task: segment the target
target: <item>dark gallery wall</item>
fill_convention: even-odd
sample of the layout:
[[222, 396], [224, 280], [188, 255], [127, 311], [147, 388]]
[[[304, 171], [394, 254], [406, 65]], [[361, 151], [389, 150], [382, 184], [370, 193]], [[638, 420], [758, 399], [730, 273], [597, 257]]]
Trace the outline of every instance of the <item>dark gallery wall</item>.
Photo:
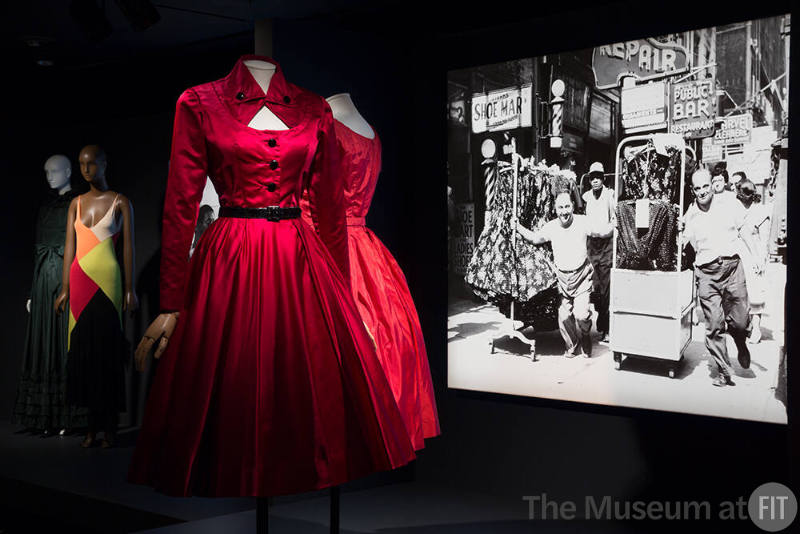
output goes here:
[[[536, 5], [506, 12], [470, 11], [467, 7], [431, 10], [421, 5], [303, 19], [274, 21], [274, 53], [289, 80], [325, 96], [346, 91], [382, 139], [383, 170], [367, 222], [402, 265], [419, 309], [437, 393], [443, 436], [431, 441], [416, 464], [416, 477], [506, 495], [513, 499], [546, 493], [556, 499], [581, 500], [585, 494], [626, 498], [729, 499], [748, 495], [761, 482], [783, 481], [798, 489], [796, 424], [789, 427], [647, 411], [627, 410], [448, 390], [446, 386], [446, 313], [447, 309], [445, 155], [446, 70], [597, 45], [615, 41], [790, 12], [790, 3], [770, 2], [742, 9], [718, 2], [657, 10], [637, 2], [606, 2], [596, 7], [545, 15]], [[6, 290], [0, 312], [5, 341], [0, 362], [0, 418], [11, 412], [18, 375], [25, 327], [24, 305], [30, 281], [35, 204], [45, 189], [42, 163], [52, 153], [66, 153], [74, 162], [83, 144], [102, 143], [111, 157], [110, 186], [130, 197], [136, 212], [138, 291], [144, 308], [152, 306], [156, 285], [160, 211], [165, 181], [175, 100], [184, 88], [226, 75], [239, 55], [252, 51], [252, 35], [244, 34], [210, 44], [179, 49], [117, 65], [100, 66], [88, 73], [26, 78], [6, 85], [0, 137], [6, 157], [0, 159], [0, 170], [11, 192], [0, 216], [4, 239], [0, 276]], [[128, 330], [136, 343], [151, 310], [141, 312]], [[790, 378], [790, 398], [797, 399], [797, 381]], [[82, 179], [75, 165], [72, 183], [79, 187]], [[792, 84], [792, 105], [797, 106], [797, 84]], [[787, 328], [788, 346], [794, 346], [794, 334]], [[790, 181], [798, 173], [790, 162]], [[800, 59], [795, 43], [792, 56]]]

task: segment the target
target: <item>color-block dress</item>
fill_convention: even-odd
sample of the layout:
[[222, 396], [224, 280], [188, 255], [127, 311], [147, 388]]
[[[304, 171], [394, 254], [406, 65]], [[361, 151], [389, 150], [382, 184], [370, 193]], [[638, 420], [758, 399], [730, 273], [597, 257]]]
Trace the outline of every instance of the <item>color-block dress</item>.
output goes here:
[[116, 197], [105, 215], [89, 228], [81, 221], [81, 200], [79, 196], [74, 227], [76, 234], [76, 252], [70, 271], [67, 374], [67, 400], [70, 404], [89, 408], [90, 414], [115, 414], [125, 408], [123, 367], [128, 348], [122, 328], [122, 306], [123, 298], [122, 277], [115, 249], [116, 241], [122, 226], [122, 217], [114, 217], [118, 203]]

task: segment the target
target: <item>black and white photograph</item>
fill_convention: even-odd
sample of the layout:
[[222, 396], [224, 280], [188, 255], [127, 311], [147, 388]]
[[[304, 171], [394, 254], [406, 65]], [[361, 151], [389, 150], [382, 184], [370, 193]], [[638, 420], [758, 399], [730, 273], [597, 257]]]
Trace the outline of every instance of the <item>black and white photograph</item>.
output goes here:
[[787, 424], [785, 324], [789, 53], [789, 14], [619, 42], [589, 48], [448, 71], [447, 79], [448, 319], [448, 386], [454, 389]]

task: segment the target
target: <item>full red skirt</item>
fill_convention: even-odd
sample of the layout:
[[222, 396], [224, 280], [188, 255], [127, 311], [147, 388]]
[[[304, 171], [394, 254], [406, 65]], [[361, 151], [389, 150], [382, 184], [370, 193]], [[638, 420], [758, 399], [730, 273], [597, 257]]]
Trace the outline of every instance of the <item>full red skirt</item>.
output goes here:
[[415, 449], [424, 448], [424, 439], [440, 435], [440, 430], [433, 386], [423, 337], [417, 312], [404, 275], [393, 256], [371, 230], [362, 225], [348, 226], [348, 239], [352, 288], [360, 314], [376, 341], [378, 355], [390, 384]]
[[260, 219], [221, 218], [206, 230], [192, 258], [187, 303], [171, 341], [158, 366], [129, 473], [129, 481], [151, 485], [163, 493], [184, 496], [267, 496], [314, 490], [341, 483], [380, 470], [396, 468], [414, 459], [413, 449], [392, 392], [350, 292], [329, 253], [313, 230], [300, 219], [272, 222]]

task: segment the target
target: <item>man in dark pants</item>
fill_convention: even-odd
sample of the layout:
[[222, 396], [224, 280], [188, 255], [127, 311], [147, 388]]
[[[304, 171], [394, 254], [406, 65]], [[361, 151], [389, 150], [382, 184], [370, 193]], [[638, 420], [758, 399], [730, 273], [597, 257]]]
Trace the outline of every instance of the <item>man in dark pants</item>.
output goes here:
[[[595, 308], [597, 312], [596, 327], [599, 334], [601, 343], [608, 343], [609, 337], [610, 272], [612, 264], [612, 239], [609, 235], [604, 237], [589, 237], [587, 241], [587, 248], [588, 256], [594, 270], [592, 295]], [[583, 194], [586, 216], [592, 226], [603, 227], [609, 224], [615, 226], [615, 214], [616, 202], [614, 190], [604, 186], [604, 168], [600, 162], [594, 162], [590, 167], [588, 175], [590, 179], [591, 189]]]
[[695, 271], [700, 302], [705, 317], [706, 331], [705, 345], [717, 365], [719, 372], [713, 383], [717, 386], [735, 385], [731, 379], [730, 360], [727, 352], [725, 332], [729, 333], [736, 344], [739, 363], [745, 370], [750, 364], [750, 355], [746, 342], [750, 327], [749, 320], [749, 308], [744, 269], [737, 253], [737, 243], [740, 236], [750, 250], [750, 236], [744, 227], [745, 215], [744, 207], [731, 196], [713, 194], [710, 172], [698, 169], [692, 176], [692, 185], [695, 201], [688, 209], [683, 219], [684, 243], [690, 243], [696, 252]]

